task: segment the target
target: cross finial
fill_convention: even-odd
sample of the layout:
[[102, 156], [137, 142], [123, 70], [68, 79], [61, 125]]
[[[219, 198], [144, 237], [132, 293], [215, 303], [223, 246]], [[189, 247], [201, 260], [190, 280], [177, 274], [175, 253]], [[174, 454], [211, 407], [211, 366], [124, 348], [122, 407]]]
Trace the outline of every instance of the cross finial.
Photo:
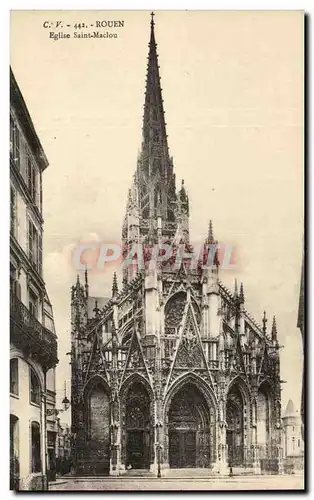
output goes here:
[[154, 17], [155, 15], [153, 11], [152, 11], [150, 15], [151, 15], [151, 24], [153, 27], [154, 23]]

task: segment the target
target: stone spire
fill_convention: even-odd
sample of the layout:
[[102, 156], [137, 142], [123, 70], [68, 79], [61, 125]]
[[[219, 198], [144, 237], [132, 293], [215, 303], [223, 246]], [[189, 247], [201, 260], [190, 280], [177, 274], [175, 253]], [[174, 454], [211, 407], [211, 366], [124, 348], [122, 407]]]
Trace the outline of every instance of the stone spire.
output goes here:
[[158, 144], [158, 149], [161, 150], [164, 148], [168, 149], [166, 130], [166, 126], [164, 114], [162, 94], [159, 71], [157, 48], [154, 29], [155, 23], [152, 17], [151, 23], [148, 62], [146, 82], [143, 128], [143, 142], [142, 147], [152, 149], [153, 144], [155, 144], [154, 135], [158, 134], [160, 141]]
[[[148, 234], [145, 228], [154, 226], [152, 220], [160, 216], [164, 221], [176, 223], [175, 213], [177, 201], [176, 195], [175, 178], [172, 159], [169, 155], [165, 118], [158, 62], [157, 47], [155, 36], [155, 23], [152, 15], [150, 26], [150, 35], [148, 61], [146, 78], [145, 99], [142, 132], [142, 143], [138, 161], [136, 181], [138, 190], [138, 199], [141, 219], [143, 223], [140, 229], [142, 234]], [[175, 234], [176, 228], [175, 223], [173, 228], [165, 228], [164, 232], [169, 232], [169, 236]]]

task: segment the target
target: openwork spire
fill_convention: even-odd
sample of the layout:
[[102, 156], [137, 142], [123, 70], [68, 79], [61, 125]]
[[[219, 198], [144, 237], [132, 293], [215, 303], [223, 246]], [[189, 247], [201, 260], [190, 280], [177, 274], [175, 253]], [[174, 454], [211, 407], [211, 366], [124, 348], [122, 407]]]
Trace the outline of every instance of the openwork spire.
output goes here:
[[[154, 14], [151, 13], [149, 51], [146, 79], [145, 98], [142, 131], [142, 143], [141, 150], [138, 161], [137, 176], [138, 201], [142, 219], [147, 220], [155, 219], [157, 215], [170, 222], [175, 222], [176, 191], [172, 160], [169, 155], [166, 128], [158, 62], [157, 47], [155, 36], [155, 29]], [[170, 229], [174, 235], [176, 227]]]
[[162, 92], [160, 81], [157, 48], [154, 29], [155, 23], [153, 18], [154, 14], [152, 12], [149, 47], [148, 63], [147, 70], [144, 111], [143, 130], [143, 149], [145, 149], [151, 153], [156, 149], [161, 151], [165, 154], [168, 154], [168, 150], [166, 128], [163, 105]]

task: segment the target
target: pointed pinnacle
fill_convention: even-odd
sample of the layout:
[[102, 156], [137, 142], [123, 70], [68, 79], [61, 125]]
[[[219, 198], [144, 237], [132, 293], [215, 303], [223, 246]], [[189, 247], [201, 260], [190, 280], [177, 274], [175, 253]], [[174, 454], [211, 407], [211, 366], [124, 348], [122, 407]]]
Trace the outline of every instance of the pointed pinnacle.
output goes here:
[[88, 274], [88, 272], [87, 265], [86, 263], [85, 276], [85, 291], [87, 298], [89, 294]]
[[88, 270], [87, 265], [86, 263], [85, 274], [85, 283], [88, 287]]
[[267, 320], [268, 322], [266, 315], [266, 311], [264, 311], [263, 316], [262, 322], [263, 324], [263, 333], [266, 334], [267, 330]]
[[276, 318], [274, 314], [273, 318], [272, 329], [271, 333], [272, 339], [273, 342], [277, 342], [277, 331]]
[[234, 298], [238, 298], [238, 291], [237, 278], [235, 278], [234, 289]]
[[117, 295], [118, 293], [118, 289], [117, 276], [115, 271], [113, 277], [112, 291], [112, 295], [113, 297]]
[[214, 241], [213, 230], [212, 220], [209, 221], [208, 234], [208, 240], [209, 242], [213, 242]]
[[243, 284], [241, 281], [240, 289], [240, 293], [239, 297], [241, 305], [242, 303], [243, 305], [245, 301], [244, 294]]
[[76, 284], [79, 286], [80, 285], [80, 281], [78, 273], [77, 276], [77, 280]]
[[93, 310], [93, 311], [95, 314], [96, 319], [99, 315], [100, 311], [100, 309], [98, 307], [98, 301], [96, 298], [95, 302], [95, 306]]

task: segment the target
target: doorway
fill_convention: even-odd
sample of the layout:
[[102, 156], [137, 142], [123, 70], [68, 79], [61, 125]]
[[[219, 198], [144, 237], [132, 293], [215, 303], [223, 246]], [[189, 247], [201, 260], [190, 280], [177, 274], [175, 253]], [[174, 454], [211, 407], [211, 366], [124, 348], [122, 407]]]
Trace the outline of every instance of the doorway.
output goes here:
[[144, 430], [129, 430], [127, 437], [127, 463], [134, 469], [139, 469], [148, 468], [148, 464], [146, 463], [144, 449]]
[[168, 416], [169, 459], [169, 467], [175, 468], [209, 467], [211, 458], [210, 439], [210, 412], [206, 402], [202, 394], [194, 384], [186, 383], [175, 395], [170, 405]]
[[150, 433], [151, 429], [150, 422], [150, 400], [147, 392], [144, 386], [139, 383], [134, 383], [130, 388], [128, 394], [126, 408], [126, 467], [134, 469], [150, 469], [151, 445], [151, 438]]
[[169, 458], [170, 456], [169, 464], [171, 468], [188, 468], [196, 466], [196, 431], [172, 431], [169, 435]]
[[243, 399], [239, 389], [234, 385], [230, 390], [227, 397], [226, 417], [227, 423], [227, 433], [228, 457], [229, 464], [233, 466], [243, 466], [244, 459], [243, 454], [243, 441], [244, 437], [243, 426]]

